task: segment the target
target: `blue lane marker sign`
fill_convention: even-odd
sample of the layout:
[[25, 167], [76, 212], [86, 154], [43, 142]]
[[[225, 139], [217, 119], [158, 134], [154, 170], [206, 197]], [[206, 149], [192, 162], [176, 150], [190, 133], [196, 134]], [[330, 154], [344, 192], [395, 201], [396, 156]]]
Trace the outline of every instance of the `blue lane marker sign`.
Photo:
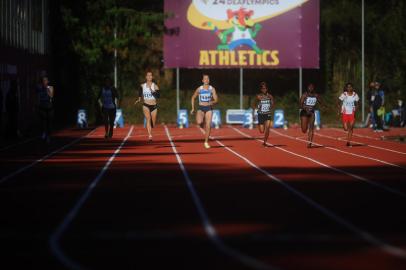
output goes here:
[[221, 125], [221, 114], [220, 110], [213, 110], [212, 121], [211, 126], [215, 128], [219, 128]]
[[247, 128], [251, 128], [253, 127], [254, 119], [253, 110], [251, 109], [249, 109], [245, 111], [244, 116], [243, 127]]
[[177, 124], [179, 128], [187, 128], [189, 127], [188, 116], [188, 111], [185, 109], [180, 109], [178, 113], [177, 120]]
[[284, 117], [284, 111], [280, 109], [276, 110], [275, 109], [274, 116], [273, 127], [276, 128], [280, 128], [284, 127], [285, 120]]
[[115, 127], [119, 126], [117, 127], [123, 128], [124, 126], [124, 120], [123, 116], [122, 109], [117, 109], [116, 112], [116, 116], [114, 124], [114, 128]]
[[86, 110], [82, 109], [79, 109], [77, 115], [77, 126], [80, 128], [86, 128], [88, 127], [87, 114]]
[[319, 110], [315, 110], [315, 120], [314, 124], [316, 127], [316, 129], [320, 129], [321, 125], [320, 115], [320, 111]]

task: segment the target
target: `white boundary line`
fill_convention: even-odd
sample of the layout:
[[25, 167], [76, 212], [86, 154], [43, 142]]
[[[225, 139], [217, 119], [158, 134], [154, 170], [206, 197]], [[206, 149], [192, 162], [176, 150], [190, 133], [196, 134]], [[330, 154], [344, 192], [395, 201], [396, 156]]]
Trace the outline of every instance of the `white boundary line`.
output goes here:
[[[379, 138], [367, 136], [368, 135], [363, 135], [355, 133], [352, 135], [357, 137], [369, 139], [377, 141], [381, 141], [382, 139], [382, 137]], [[342, 130], [337, 128], [332, 128], [330, 129], [335, 130], [341, 132], [345, 134], [346, 133]]]
[[[359, 180], [376, 187], [382, 189], [386, 191], [400, 196], [404, 198], [406, 198], [406, 194], [402, 192], [387, 186], [367, 179], [361, 176], [342, 170], [331, 166], [309, 157], [298, 154], [285, 149], [274, 145], [269, 143], [266, 144], [272, 146], [277, 149], [298, 157], [305, 159], [339, 173], [347, 175], [355, 179]], [[243, 136], [253, 139], [255, 138], [233, 127], [231, 128]], [[254, 139], [256, 140], [262, 143], [262, 141], [258, 139]]]
[[30, 138], [29, 138], [21, 142], [16, 143], [11, 145], [6, 146], [0, 149], [0, 152], [2, 152], [9, 149], [19, 146], [39, 138], [38, 136]]
[[[352, 135], [357, 137], [369, 139], [377, 141], [385, 141], [389, 143], [392, 143], [393, 145], [397, 144], [401, 144], [394, 141], [392, 141], [384, 140], [385, 136], [381, 136], [378, 138], [365, 135], [357, 134], [356, 133]], [[345, 133], [343, 130], [336, 128], [330, 128], [332, 129], [340, 132], [344, 132]]]
[[88, 136], [92, 134], [97, 129], [94, 129], [87, 134], [81, 137], [76, 139], [60, 148], [46, 155], [39, 159], [38, 159], [31, 163], [9, 174], [5, 176], [0, 179], [0, 185], [17, 175], [34, 166], [39, 163], [43, 162], [45, 160], [69, 147], [83, 139]]
[[165, 124], [165, 130], [169, 141], [171, 145], [184, 177], [188, 188], [192, 196], [193, 201], [196, 207], [200, 217], [202, 221], [203, 227], [206, 233], [210, 240], [215, 246], [219, 250], [227, 255], [249, 267], [256, 269], [277, 269], [272, 266], [267, 265], [253, 258], [241, 253], [238, 251], [229, 247], [222, 241], [218, 235], [207, 214], [201, 201], [189, 175], [178, 152], [174, 143], [171, 137], [169, 130]]
[[59, 241], [62, 236], [71, 223], [75, 218], [80, 210], [95, 188], [109, 168], [109, 167], [126, 142], [129, 138], [135, 126], [132, 125], [127, 135], [113, 154], [106, 163], [105, 165], [95, 179], [93, 180], [84, 193], [79, 199], [75, 205], [65, 217], [50, 237], [49, 242], [50, 247], [53, 254], [64, 266], [70, 269], [85, 269], [80, 264], [74, 261], [67, 256], [59, 245]]
[[[351, 140], [351, 142], [353, 142], [360, 145], [369, 147], [373, 148], [387, 151], [404, 155], [406, 155], [406, 153], [386, 148], [368, 144], [367, 143], [363, 143]], [[318, 133], [313, 133], [317, 136], [318, 136], [334, 140], [343, 141], [345, 142], [346, 140], [345, 138], [335, 137]]]
[[[406, 167], [405, 167], [395, 164], [385, 161], [367, 156], [362, 155], [340, 150], [339, 149], [323, 145], [313, 142], [311, 143], [318, 146], [321, 146], [327, 149], [331, 150], [345, 154], [355, 156], [357, 157], [375, 161], [380, 163], [394, 167], [400, 168], [401, 169], [406, 170]], [[269, 130], [273, 133], [276, 134], [295, 140], [297, 140], [305, 142], [310, 143], [310, 141], [303, 139], [297, 138], [289, 135], [283, 134], [274, 130]]]
[[[296, 189], [287, 183], [273, 175], [266, 170], [259, 167], [248, 159], [225, 145], [218, 140], [215, 140], [218, 144], [233, 154], [237, 156], [251, 166], [266, 175], [267, 177], [280, 184], [285, 188], [294, 194], [299, 197], [311, 206], [319, 211], [337, 223], [340, 224], [369, 243], [380, 248], [382, 250], [388, 254], [405, 259], [406, 259], [406, 251], [402, 249], [392, 245], [388, 244], [377, 238], [348, 221], [326, 208], [321, 205]], [[269, 145], [273, 146], [272, 144], [266, 143]]]

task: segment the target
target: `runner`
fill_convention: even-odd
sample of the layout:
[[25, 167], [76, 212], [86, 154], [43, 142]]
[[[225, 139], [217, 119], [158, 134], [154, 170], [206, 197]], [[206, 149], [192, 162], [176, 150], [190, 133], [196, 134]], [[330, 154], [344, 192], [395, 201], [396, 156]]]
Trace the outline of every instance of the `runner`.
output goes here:
[[141, 85], [139, 91], [139, 97], [135, 104], [139, 103], [143, 98], [143, 113], [146, 120], [146, 125], [148, 136], [149, 141], [152, 141], [152, 129], [155, 125], [158, 111], [157, 100], [160, 96], [159, 88], [157, 84], [153, 82], [153, 76], [152, 71], [147, 71], [146, 76], [146, 82]]
[[48, 143], [50, 142], [51, 129], [54, 112], [53, 98], [54, 96], [54, 87], [49, 85], [48, 77], [44, 76], [41, 81], [41, 84], [37, 87], [38, 103], [39, 117], [40, 115], [42, 134], [42, 139]]
[[269, 136], [269, 132], [271, 119], [271, 110], [274, 106], [274, 100], [273, 96], [269, 93], [269, 90], [266, 83], [261, 81], [260, 86], [260, 93], [256, 95], [255, 104], [255, 106], [258, 110], [258, 127], [260, 134], [265, 133], [264, 136], [263, 146], [267, 146], [267, 140]]
[[347, 141], [346, 146], [352, 147], [350, 142], [352, 137], [355, 120], [355, 113], [358, 107], [359, 96], [354, 91], [352, 83], [348, 83], [345, 85], [344, 92], [340, 95], [339, 99], [341, 103], [339, 101], [339, 108], [342, 115], [342, 120], [344, 131], [348, 131], [347, 136]]
[[106, 78], [104, 87], [100, 91], [98, 95], [98, 101], [102, 111], [104, 124], [105, 128], [105, 139], [112, 138], [113, 134], [114, 127], [114, 123], [116, 116], [116, 110], [118, 102], [119, 97], [116, 88], [112, 86], [111, 78]]
[[191, 99], [191, 108], [192, 106], [191, 114], [194, 114], [195, 110], [194, 104], [196, 97], [199, 97], [199, 107], [196, 116], [196, 121], [199, 126], [202, 126], [205, 122], [205, 139], [204, 146], [207, 150], [210, 146], [208, 142], [210, 135], [211, 130], [212, 112], [212, 106], [218, 102], [218, 97], [215, 88], [209, 85], [210, 81], [209, 75], [204, 74], [202, 79], [203, 85], [197, 88], [194, 93]]
[[312, 145], [314, 132], [315, 112], [315, 107], [317, 103], [321, 104], [319, 95], [315, 93], [315, 89], [314, 84], [308, 84], [307, 91], [300, 97], [300, 104], [301, 112], [300, 110], [301, 129], [303, 133], [308, 132], [308, 143], [307, 147], [311, 149]]

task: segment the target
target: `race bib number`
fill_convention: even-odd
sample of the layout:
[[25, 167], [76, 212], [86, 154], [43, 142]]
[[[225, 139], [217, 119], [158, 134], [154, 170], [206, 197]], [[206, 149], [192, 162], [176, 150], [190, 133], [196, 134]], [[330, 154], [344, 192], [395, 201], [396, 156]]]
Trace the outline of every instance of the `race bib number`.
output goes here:
[[152, 94], [150, 93], [144, 93], [144, 99], [153, 99], [154, 98]]
[[200, 97], [200, 101], [203, 102], [210, 102], [211, 100], [211, 95], [209, 94], [201, 94]]
[[270, 104], [262, 104], [261, 107], [261, 111], [264, 112], [268, 112], [270, 109]]
[[310, 106], [315, 106], [317, 101], [317, 98], [313, 97], [310, 97], [306, 98], [306, 100], [305, 105]]

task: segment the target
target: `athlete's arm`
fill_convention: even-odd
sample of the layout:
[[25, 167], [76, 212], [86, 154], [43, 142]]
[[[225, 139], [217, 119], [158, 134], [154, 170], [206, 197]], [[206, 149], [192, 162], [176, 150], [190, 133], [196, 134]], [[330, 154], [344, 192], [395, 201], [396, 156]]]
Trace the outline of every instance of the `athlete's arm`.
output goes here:
[[53, 86], [49, 86], [47, 89], [48, 96], [49, 95], [52, 99], [54, 96], [54, 90]]
[[138, 98], [135, 102], [134, 105], [140, 102], [141, 102], [141, 98], [143, 94], [143, 90], [141, 85], [138, 92]]
[[253, 103], [253, 108], [254, 112], [256, 108], [257, 109], [259, 101], [260, 100], [259, 95], [256, 95]]
[[210, 103], [210, 105], [214, 105], [214, 104], [218, 103], [218, 98], [217, 93], [215, 89], [215, 88], [212, 89], [213, 93], [212, 91], [213, 95], [213, 99]]
[[193, 114], [195, 110], [194, 105], [195, 100], [198, 95], [199, 88], [197, 88], [191, 98], [191, 114]]
[[155, 83], [154, 86], [155, 84], [155, 90], [152, 90], [152, 94], [155, 98], [156, 99], [160, 98], [160, 92], [158, 87]]
[[272, 110], [273, 109], [275, 104], [274, 101], [274, 97], [270, 94], [269, 93], [269, 97], [271, 101], [271, 105], [270, 110]]
[[338, 113], [336, 114], [340, 115], [342, 113], [343, 99], [341, 99], [341, 98], [343, 94], [337, 99], [337, 109]]
[[114, 87], [112, 87], [113, 97], [114, 97], [114, 101], [116, 108], [118, 107], [118, 103], [119, 97], [117, 89]]
[[304, 109], [303, 105], [304, 103], [305, 98], [306, 98], [305, 94], [303, 94], [300, 99], [299, 109], [300, 107], [300, 109]]
[[100, 107], [102, 107], [103, 104], [102, 103], [101, 97], [102, 93], [102, 89], [100, 89], [97, 100]]
[[359, 97], [357, 94], [357, 100], [354, 101], [354, 106], [355, 104], [354, 110], [355, 112], [358, 111], [359, 105]]

